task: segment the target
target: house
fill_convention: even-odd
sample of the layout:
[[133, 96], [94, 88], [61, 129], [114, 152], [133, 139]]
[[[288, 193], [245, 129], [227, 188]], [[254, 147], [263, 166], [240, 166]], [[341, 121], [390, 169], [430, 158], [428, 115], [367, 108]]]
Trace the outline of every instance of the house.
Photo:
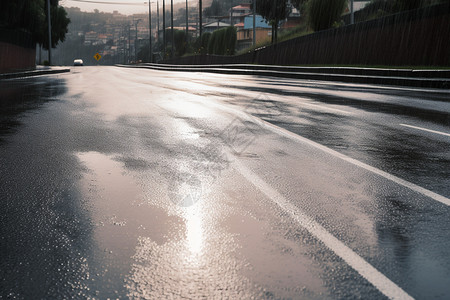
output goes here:
[[219, 29], [225, 28], [230, 26], [230, 24], [228, 23], [217, 21], [213, 21], [215, 22], [211, 22], [205, 25], [203, 25], [203, 32], [212, 32]]
[[[237, 36], [237, 49], [238, 51], [252, 46], [253, 42], [253, 14], [244, 16], [244, 21], [241, 28], [240, 25], [242, 24], [236, 24], [235, 27], [238, 27]], [[272, 28], [261, 15], [255, 15], [255, 34], [256, 39], [255, 42], [258, 43], [271, 38]]]
[[241, 23], [244, 23], [244, 18], [252, 13], [251, 6], [251, 4], [241, 4], [239, 5], [231, 8], [229, 11], [230, 24], [233, 25]]

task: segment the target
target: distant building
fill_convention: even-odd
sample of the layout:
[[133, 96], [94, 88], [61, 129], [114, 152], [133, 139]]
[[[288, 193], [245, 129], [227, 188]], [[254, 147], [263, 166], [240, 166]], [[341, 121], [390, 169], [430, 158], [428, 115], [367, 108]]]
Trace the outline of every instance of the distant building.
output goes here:
[[203, 25], [203, 31], [206, 32], [212, 32], [219, 29], [228, 27], [231, 25], [228, 23], [218, 21], [214, 21], [214, 22], [209, 23], [205, 25]]
[[229, 11], [230, 24], [233, 25], [241, 23], [244, 23], [244, 18], [252, 13], [251, 6], [251, 4], [240, 4], [240, 5], [232, 7]]
[[[237, 33], [237, 49], [238, 51], [252, 46], [253, 42], [253, 14], [244, 16], [244, 22], [234, 25], [238, 28]], [[256, 38], [255, 42], [259, 43], [265, 40], [271, 39], [272, 28], [261, 15], [255, 15], [255, 28]]]
[[92, 44], [97, 41], [98, 33], [94, 31], [89, 31], [91, 32], [86, 32], [85, 35], [85, 42], [89, 42], [87, 43]]

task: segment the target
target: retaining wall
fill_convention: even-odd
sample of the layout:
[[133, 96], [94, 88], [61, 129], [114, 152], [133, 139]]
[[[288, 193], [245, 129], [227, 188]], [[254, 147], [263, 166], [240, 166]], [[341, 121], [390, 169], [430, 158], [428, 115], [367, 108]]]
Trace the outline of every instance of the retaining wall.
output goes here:
[[25, 32], [4, 29], [0, 29], [0, 73], [14, 72], [14, 71], [35, 69], [36, 64], [36, 47], [30, 34]]
[[220, 56], [194, 56], [162, 61], [168, 64], [209, 64], [250, 63], [284, 65], [372, 65], [395, 66], [450, 66], [450, 3], [443, 4], [402, 13], [374, 20], [323, 31], [293, 39], [237, 56], [224, 57]]

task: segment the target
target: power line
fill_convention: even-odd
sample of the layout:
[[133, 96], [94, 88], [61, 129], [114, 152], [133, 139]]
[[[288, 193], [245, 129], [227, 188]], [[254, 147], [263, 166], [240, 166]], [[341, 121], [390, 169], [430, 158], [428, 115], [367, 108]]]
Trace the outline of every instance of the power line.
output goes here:
[[83, 0], [68, 0], [66, 1], [78, 2], [87, 3], [100, 4], [104, 4], [125, 5], [129, 5], [142, 6], [147, 4], [148, 2], [137, 3], [123, 2], [106, 2], [108, 1], [103, 2], [99, 1]]

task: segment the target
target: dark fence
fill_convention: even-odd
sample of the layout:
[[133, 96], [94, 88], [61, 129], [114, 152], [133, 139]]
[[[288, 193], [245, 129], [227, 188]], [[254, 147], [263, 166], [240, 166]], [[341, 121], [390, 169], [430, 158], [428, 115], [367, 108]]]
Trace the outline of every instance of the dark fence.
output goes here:
[[374, 20], [323, 31], [293, 39], [253, 51], [247, 54], [232, 57], [212, 56], [195, 56], [163, 61], [168, 64], [210, 64], [249, 63], [287, 65], [368, 65], [393, 66], [450, 66], [450, 3], [443, 4], [402, 13]]
[[6, 29], [0, 29], [0, 72], [12, 72], [18, 70], [31, 69], [35, 68], [36, 45], [30, 33]]

